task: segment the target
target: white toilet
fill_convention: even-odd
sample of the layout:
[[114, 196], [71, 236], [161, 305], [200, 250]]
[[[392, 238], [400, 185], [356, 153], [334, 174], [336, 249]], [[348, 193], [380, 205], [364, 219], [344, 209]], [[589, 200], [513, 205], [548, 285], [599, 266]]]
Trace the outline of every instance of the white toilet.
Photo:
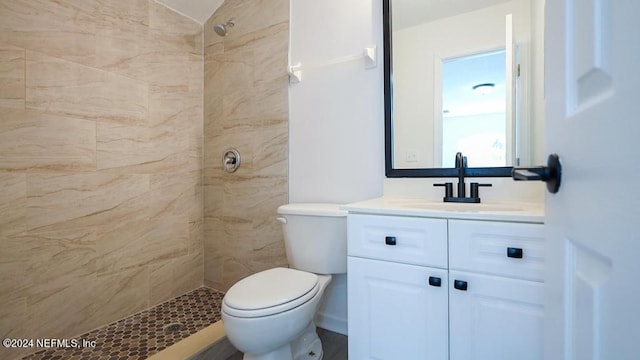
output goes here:
[[346, 273], [346, 211], [339, 210], [339, 204], [289, 204], [278, 207], [278, 219], [282, 224], [287, 258], [291, 268], [274, 268], [257, 273], [239, 281], [227, 291], [222, 304], [222, 318], [228, 339], [236, 348], [244, 353], [244, 360], [300, 360], [323, 359], [322, 345], [316, 331], [314, 318], [324, 292], [331, 279], [331, 274]]

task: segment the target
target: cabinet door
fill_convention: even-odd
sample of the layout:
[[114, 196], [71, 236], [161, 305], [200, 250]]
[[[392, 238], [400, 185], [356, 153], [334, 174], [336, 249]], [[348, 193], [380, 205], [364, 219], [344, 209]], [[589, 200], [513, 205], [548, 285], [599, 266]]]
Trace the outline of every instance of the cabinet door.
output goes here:
[[[369, 359], [386, 360], [413, 359], [448, 360], [448, 285], [447, 270], [352, 257], [348, 257], [348, 338], [349, 358], [362, 360]], [[439, 287], [436, 278], [441, 280]]]
[[454, 271], [450, 271], [450, 360], [542, 360], [543, 340], [543, 283], [531, 281]]

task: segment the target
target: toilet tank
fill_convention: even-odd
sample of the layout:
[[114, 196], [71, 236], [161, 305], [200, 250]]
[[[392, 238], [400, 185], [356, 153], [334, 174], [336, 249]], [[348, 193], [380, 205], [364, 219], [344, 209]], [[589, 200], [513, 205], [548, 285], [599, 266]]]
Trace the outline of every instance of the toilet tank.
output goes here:
[[318, 274], [333, 274], [346, 273], [347, 265], [347, 239], [346, 218], [347, 212], [339, 209], [340, 204], [303, 203], [282, 205], [278, 209], [278, 219], [282, 224], [286, 254], [289, 265], [293, 268]]

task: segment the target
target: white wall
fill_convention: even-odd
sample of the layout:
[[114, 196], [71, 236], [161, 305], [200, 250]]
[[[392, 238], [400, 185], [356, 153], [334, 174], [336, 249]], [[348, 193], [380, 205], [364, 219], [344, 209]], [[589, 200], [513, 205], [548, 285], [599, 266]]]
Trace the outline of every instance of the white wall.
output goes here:
[[[382, 195], [382, 185], [384, 177], [384, 143], [382, 39], [381, 29], [382, 19], [381, 0], [328, 0], [324, 1], [291, 1], [291, 22], [290, 63], [295, 64], [299, 62], [303, 64], [303, 80], [299, 83], [290, 85], [290, 135], [289, 178], [291, 202], [305, 202], [316, 201], [346, 203]], [[379, 64], [375, 69], [365, 69], [363, 59], [327, 66], [322, 66], [334, 60], [362, 53], [365, 47], [377, 45]]]
[[[303, 77], [300, 83], [290, 85], [289, 146], [289, 202], [324, 202], [347, 203], [382, 196], [384, 180], [384, 121], [382, 43], [382, 0], [351, 0], [299, 1], [291, 0], [290, 64], [303, 63]], [[335, 276], [327, 292], [326, 300], [320, 310], [318, 325], [324, 328], [345, 334], [347, 330], [346, 275]], [[365, 69], [363, 58], [337, 64], [325, 66], [335, 60], [362, 53], [365, 47], [376, 45], [379, 61], [375, 69]]]

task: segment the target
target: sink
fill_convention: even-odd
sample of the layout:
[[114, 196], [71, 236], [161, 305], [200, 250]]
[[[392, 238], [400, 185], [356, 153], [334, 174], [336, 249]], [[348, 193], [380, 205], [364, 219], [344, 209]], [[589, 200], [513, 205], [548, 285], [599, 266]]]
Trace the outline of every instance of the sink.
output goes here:
[[525, 222], [538, 223], [544, 223], [544, 203], [517, 201], [488, 201], [481, 203], [464, 203], [442, 202], [442, 198], [394, 197], [388, 196], [345, 205], [345, 209], [353, 213], [421, 217], [454, 219]]
[[393, 204], [394, 205], [409, 208], [437, 211], [464, 212], [471, 212], [475, 213], [486, 212], [513, 212], [522, 211], [525, 209], [514, 204], [481, 203], [456, 203], [434, 202], [418, 202], [408, 201], [404, 202], [398, 201]]

